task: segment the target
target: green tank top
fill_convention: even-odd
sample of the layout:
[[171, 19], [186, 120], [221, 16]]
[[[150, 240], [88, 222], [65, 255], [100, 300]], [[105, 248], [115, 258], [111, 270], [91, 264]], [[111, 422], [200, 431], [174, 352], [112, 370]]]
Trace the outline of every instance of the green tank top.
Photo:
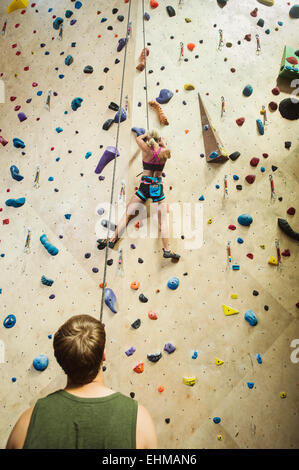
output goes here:
[[83, 398], [75, 396], [63, 390], [59, 390], [43, 398], [38, 400], [33, 411], [23, 449], [136, 449], [136, 427], [138, 402], [118, 392], [102, 398]]

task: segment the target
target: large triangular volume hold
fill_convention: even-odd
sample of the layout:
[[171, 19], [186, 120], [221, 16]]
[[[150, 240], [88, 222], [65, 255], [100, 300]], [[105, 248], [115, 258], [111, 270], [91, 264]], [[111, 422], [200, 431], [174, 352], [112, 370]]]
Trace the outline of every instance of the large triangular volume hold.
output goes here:
[[228, 316], [228, 315], [232, 315], [240, 313], [239, 312], [239, 311], [232, 308], [223, 304], [222, 306], [223, 308], [224, 314]]
[[202, 130], [205, 150], [206, 160], [209, 163], [224, 163], [229, 159], [228, 154], [223, 145], [220, 139], [205, 107], [201, 98], [200, 94], [198, 93], [202, 125]]

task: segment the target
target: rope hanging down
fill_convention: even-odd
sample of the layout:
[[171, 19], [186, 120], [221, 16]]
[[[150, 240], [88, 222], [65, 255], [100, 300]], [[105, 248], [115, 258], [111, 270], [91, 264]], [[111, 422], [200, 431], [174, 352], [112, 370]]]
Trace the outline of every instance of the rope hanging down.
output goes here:
[[142, 0], [142, 4], [143, 22], [143, 41], [145, 64], [145, 70], [144, 68], [145, 76], [145, 87], [146, 101], [146, 105], [147, 123], [147, 129], [149, 132], [149, 122], [148, 103], [148, 97], [147, 78], [147, 63], [145, 49], [145, 17], [144, 4], [144, 0]]

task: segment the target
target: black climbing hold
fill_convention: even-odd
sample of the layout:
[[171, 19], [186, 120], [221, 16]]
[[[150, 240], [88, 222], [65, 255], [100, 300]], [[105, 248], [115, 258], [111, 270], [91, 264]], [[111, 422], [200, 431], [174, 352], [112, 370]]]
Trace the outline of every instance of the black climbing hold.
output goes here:
[[134, 392], [130, 392], [130, 397], [133, 398], [135, 397], [135, 393]]
[[148, 360], [152, 362], [157, 362], [161, 359], [162, 355], [161, 351], [160, 353], [156, 353], [147, 355]]
[[104, 373], [107, 369], [107, 368], [104, 364], [102, 368], [102, 369]]
[[139, 328], [141, 324], [141, 320], [139, 319], [138, 319], [134, 321], [131, 325], [132, 328], [137, 329]]
[[147, 43], [147, 46], [151, 46], [151, 43]]
[[148, 74], [149, 72], [149, 74], [153, 73], [153, 70], [149, 70]]
[[237, 151], [229, 155], [229, 158], [233, 161], [237, 160], [238, 157], [239, 159], [240, 154], [241, 156], [240, 152]]
[[269, 310], [269, 306], [267, 305], [265, 305], [264, 308], [265, 311], [268, 311]]
[[203, 40], [199, 40], [199, 43], [202, 44], [203, 42]]
[[139, 258], [138, 259], [138, 263], [142, 264], [143, 263], [143, 259]]
[[293, 97], [291, 98], [287, 98], [281, 101], [279, 105], [279, 110], [282, 116], [283, 117], [289, 120], [295, 120], [299, 118], [299, 100], [298, 100]]
[[170, 39], [174, 39], [174, 36], [171, 36]]
[[112, 26], [108, 26], [107, 29], [109, 30], [113, 30], [113, 27]]
[[91, 257], [91, 253], [86, 253], [85, 256], [86, 259], [89, 259]]
[[236, 189], [238, 190], [242, 190], [242, 185], [236, 185]]
[[199, 55], [195, 55], [195, 58], [198, 59], [199, 57]]
[[280, 196], [278, 199], [280, 202], [284, 199]]
[[172, 17], [176, 15], [176, 13], [173, 7], [172, 6], [168, 6], [166, 7], [169, 17]]
[[279, 168], [277, 166], [273, 165], [272, 164], [272, 168], [271, 166], [273, 172], [274, 172]]
[[114, 111], [118, 111], [119, 110], [119, 106], [115, 103], [114, 102], [110, 102], [109, 106], [107, 107], [110, 109]]
[[107, 265], [110, 266], [113, 264], [113, 259], [109, 259], [108, 261], [107, 259]]
[[283, 232], [290, 237], [298, 241], [299, 241], [299, 232], [295, 232], [291, 227], [287, 221], [287, 220], [280, 218], [278, 218], [278, 225]]
[[88, 66], [85, 66], [83, 71], [85, 71], [83, 72], [89, 74], [93, 73], [93, 67], [91, 65], [87, 65]]
[[[105, 219], [101, 221], [102, 226], [106, 228], [108, 227], [109, 221]], [[114, 223], [110, 222], [110, 230], [115, 231], [116, 229], [116, 225]]]
[[285, 144], [285, 148], [288, 149], [291, 147], [292, 143], [291, 141], [286, 141]]
[[185, 239], [184, 235], [181, 235], [181, 239], [184, 240]]
[[255, 290], [253, 290], [253, 294], [254, 296], [258, 296], [259, 294], [259, 292]]
[[161, 66], [160, 70], [164, 70], [165, 68], [165, 66]]
[[237, 43], [239, 46], [241, 43], [241, 41], [239, 39]]
[[117, 58], [116, 58], [114, 63], [117, 64], [121, 61]]
[[118, 8], [113, 8], [112, 10], [112, 14], [116, 14], [118, 12]]
[[106, 67], [103, 69], [104, 73], [106, 73], [110, 70], [108, 69], [110, 68]]
[[296, 4], [292, 6], [289, 12], [289, 16], [294, 19], [298, 19], [299, 17], [299, 5], [297, 4]]
[[170, 418], [166, 418], [165, 421], [168, 425], [170, 422]]
[[184, 61], [187, 62], [188, 60], [188, 58], [185, 58]]
[[295, 55], [298, 57], [299, 57], [299, 49], [295, 51]]
[[145, 303], [149, 300], [143, 295], [145, 294], [141, 294], [139, 296], [139, 300], [143, 303]]
[[107, 131], [110, 128], [114, 121], [114, 119], [108, 119], [103, 125], [102, 129]]
[[117, 17], [118, 21], [122, 22], [124, 20], [124, 16], [122, 15], [118, 15]]
[[98, 91], [99, 89], [100, 91], [104, 89], [104, 85], [103, 87], [102, 85], [98, 87]]
[[258, 26], [263, 27], [264, 25], [264, 20], [261, 18], [260, 18], [257, 23]]
[[182, 275], [187, 276], [189, 274], [186, 272]]
[[218, 5], [222, 8], [225, 6], [226, 6], [227, 2], [227, 0], [217, 0]]

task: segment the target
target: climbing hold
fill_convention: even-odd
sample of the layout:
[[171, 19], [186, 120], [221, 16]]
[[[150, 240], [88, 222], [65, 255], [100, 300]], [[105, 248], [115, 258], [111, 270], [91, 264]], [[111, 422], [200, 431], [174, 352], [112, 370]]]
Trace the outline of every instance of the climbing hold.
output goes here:
[[286, 119], [291, 120], [295, 120], [299, 118], [299, 100], [298, 100], [293, 97], [291, 98], [287, 98], [281, 101], [279, 105], [279, 110], [282, 116]]
[[233, 265], [232, 266], [232, 270], [240, 270], [240, 265], [235, 264]]
[[176, 15], [176, 13], [173, 7], [171, 6], [167, 6], [166, 9], [169, 16], [170, 17], [172, 17]]
[[253, 294], [254, 296], [258, 296], [259, 294], [259, 292], [255, 290], [253, 290]]
[[76, 1], [74, 6], [75, 6], [76, 9], [80, 9], [82, 7], [82, 3], [80, 1]]
[[70, 55], [68, 55], [65, 59], [65, 65], [69, 66], [70, 65], [73, 63], [73, 57]]
[[257, 354], [256, 358], [258, 363], [261, 364], [262, 362], [262, 358], [260, 354]]
[[133, 127], [132, 129], [131, 127], [131, 131], [132, 131], [136, 133], [136, 137], [140, 137], [138, 136], [145, 134], [145, 132], [146, 132], [144, 128]]
[[54, 20], [53, 24], [53, 28], [56, 30], [59, 30], [60, 26], [63, 22], [64, 21], [63, 18], [59, 17], [58, 17]]
[[74, 111], [76, 111], [80, 106], [81, 108], [81, 104], [83, 100], [83, 99], [79, 97], [76, 97], [76, 98], [72, 100], [71, 105], [71, 106], [73, 110]]
[[133, 355], [133, 354], [136, 350], [136, 348], [132, 346], [133, 347], [131, 347], [126, 351], [125, 352], [126, 355], [129, 356]]
[[221, 418], [219, 417], [215, 417], [214, 416], [213, 421], [215, 424], [219, 424], [221, 422]]
[[161, 351], [160, 353], [148, 354], [147, 357], [150, 362], [157, 362], [161, 359], [162, 355]]
[[145, 295], [144, 297], [144, 294], [140, 294], [139, 296], [139, 300], [143, 303], [149, 302], [148, 301], [148, 299]]
[[192, 354], [192, 359], [197, 359], [198, 355], [198, 351], [194, 351], [193, 356]]
[[158, 390], [158, 392], [162, 393], [165, 389], [163, 386], [159, 386], [157, 390]]
[[103, 123], [102, 129], [108, 131], [111, 126], [114, 122], [114, 119], [107, 119], [104, 124]]
[[195, 44], [193, 43], [189, 43], [188, 42], [187, 47], [190, 51], [194, 51], [192, 50], [195, 48]]
[[250, 164], [252, 167], [256, 167], [258, 164], [260, 160], [259, 158], [255, 157], [254, 157], [250, 160]]
[[199, 198], [200, 201], [204, 201], [205, 199], [203, 195], [202, 194]]
[[2, 146], [6, 146], [8, 143], [8, 141], [1, 136], [0, 137], [0, 144], [1, 142]]
[[291, 207], [287, 210], [287, 214], [292, 215], [294, 215], [296, 211], [297, 210], [293, 207]]
[[160, 124], [165, 125], [169, 125], [169, 122], [160, 105], [160, 104], [155, 101], [149, 101], [149, 106], [150, 106], [157, 112], [160, 123]]
[[245, 179], [249, 184], [253, 184], [256, 178], [256, 176], [254, 175], [247, 175], [245, 178]]
[[138, 289], [140, 286], [140, 282], [136, 281], [133, 281], [130, 286], [132, 288], [130, 289], [137, 290], [138, 290]]
[[257, 23], [258, 26], [263, 27], [264, 27], [264, 20], [261, 18], [260, 18]]
[[126, 120], [127, 119], [127, 115], [124, 109], [122, 107], [116, 114], [114, 120], [115, 123], [122, 122]]
[[244, 240], [242, 238], [238, 237], [237, 242], [240, 244], [244, 243]]
[[141, 324], [141, 320], [139, 319], [138, 319], [134, 321], [131, 325], [132, 328], [137, 329], [139, 328]]
[[8, 14], [18, 9], [27, 8], [29, 0], [12, 0], [10, 4], [8, 6], [6, 11], [7, 13]]
[[215, 362], [217, 366], [221, 365], [225, 362], [220, 359], [216, 357], [215, 358]]
[[156, 313], [151, 310], [148, 312], [148, 316], [151, 320], [155, 320], [159, 318], [158, 317]]
[[222, 440], [223, 440], [223, 436], [219, 434], [218, 433], [217, 438], [219, 441]]
[[246, 34], [244, 38], [246, 40], [249, 42], [251, 41], [251, 34]]
[[254, 387], [254, 383], [252, 382], [247, 382], [248, 388], [251, 389]]
[[88, 65], [84, 67], [83, 71], [84, 73], [89, 74], [93, 73], [93, 67], [90, 65]]
[[232, 224], [231, 224], [227, 227], [231, 230], [236, 230], [236, 226]]
[[251, 11], [250, 15], [253, 17], [256, 17], [257, 16], [258, 8], [256, 8], [252, 11]]
[[243, 117], [239, 118], [236, 120], [236, 122], [238, 126], [242, 126], [244, 124], [245, 120], [245, 118]]
[[274, 256], [270, 256], [269, 261], [268, 259], [268, 264], [274, 265], [276, 266], [278, 265], [278, 261], [277, 260]]
[[40, 236], [40, 240], [42, 244], [48, 252], [50, 255], [55, 256], [57, 255], [59, 251], [56, 247], [49, 243], [47, 238], [46, 234], [44, 234]]
[[257, 0], [260, 1], [258, 2], [267, 6], [273, 6], [274, 4], [274, 0]]
[[122, 38], [120, 39], [119, 39], [117, 48], [117, 52], [120, 52], [126, 44], [126, 40], [127, 42], [126, 38]]
[[55, 282], [54, 281], [50, 279], [43, 275], [41, 278], [41, 280], [42, 284], [48, 286], [53, 286], [51, 285]]
[[271, 111], [276, 111], [278, 107], [278, 104], [272, 101], [273, 102], [270, 102], [268, 106]]
[[296, 4], [292, 6], [289, 12], [289, 16], [294, 19], [298, 19], [299, 17], [299, 4]]
[[208, 224], [211, 224], [213, 220], [214, 219], [210, 218], [208, 220]]
[[66, 18], [70, 18], [73, 14], [74, 13], [70, 10], [66, 10], [65, 15]]
[[179, 279], [176, 277], [172, 277], [168, 282], [168, 287], [172, 290], [176, 290], [178, 288], [179, 284]]
[[137, 367], [136, 365], [133, 370], [134, 370], [134, 372], [138, 373], [142, 373], [144, 370], [144, 363], [142, 362], [138, 364], [137, 363]]
[[261, 120], [259, 119], [256, 120], [258, 130], [260, 135], [264, 135], [264, 126]]
[[237, 151], [229, 155], [229, 158], [233, 161], [237, 160], [238, 157], [239, 159], [240, 154], [241, 156], [240, 152]]
[[9, 199], [5, 201], [6, 206], [11, 206], [15, 208], [17, 208], [23, 206], [25, 204], [26, 200], [23, 196], [22, 198], [16, 199]]
[[281, 256], [288, 257], [290, 256], [290, 250], [289, 249], [285, 249], [281, 254], [283, 255]]
[[105, 303], [110, 309], [113, 313], [117, 313], [116, 306], [115, 308], [116, 302], [116, 298], [115, 294], [112, 289], [108, 288], [105, 288], [104, 293], [104, 297]]
[[280, 398], [282, 398], [282, 399], [287, 397], [287, 393], [285, 392], [280, 392]]
[[185, 20], [186, 24], [187, 23], [193, 22], [192, 21], [190, 18], [186, 17]]
[[275, 95], [279, 95], [280, 94], [280, 90], [279, 87], [274, 87], [272, 90], [272, 94]]
[[173, 96], [173, 92], [167, 89], [161, 89], [160, 92], [159, 97], [156, 98], [156, 101], [160, 104], [164, 104], [168, 102]]
[[16, 181], [20, 181], [23, 180], [24, 177], [19, 174], [19, 169], [14, 165], [13, 164], [10, 168], [10, 170], [12, 178], [16, 180]]
[[237, 314], [239, 313], [239, 311], [223, 304], [222, 306], [223, 308], [224, 314], [227, 316]]
[[164, 347], [164, 350], [169, 354], [173, 353], [176, 349], [176, 347], [171, 343], [166, 343]]
[[285, 147], [286, 149], [290, 149], [292, 144], [291, 141], [286, 141], [285, 143]]
[[190, 84], [185, 84], [184, 87], [185, 90], [194, 90], [195, 89], [194, 85]]
[[247, 214], [243, 214], [239, 216], [238, 219], [239, 224], [243, 225], [244, 226], [249, 226], [253, 222], [253, 218], [249, 215]]
[[27, 116], [22, 112], [20, 113], [18, 113], [18, 117], [20, 122], [22, 122], [26, 120], [27, 118]]
[[193, 377], [183, 377], [183, 383], [186, 385], [191, 386], [195, 385], [196, 381], [197, 380], [195, 376]]
[[49, 361], [48, 357], [42, 354], [39, 354], [33, 361], [33, 367], [38, 371], [43, 371], [48, 367]]
[[120, 155], [118, 151], [115, 147], [111, 146], [108, 146], [104, 152], [95, 170], [96, 175], [97, 174], [100, 174], [108, 163], [116, 157], [114, 156], [118, 157]]
[[233, 299], [237, 299], [238, 298], [238, 294], [231, 294], [231, 298]]
[[247, 97], [249, 97], [253, 92], [253, 87], [250, 85], [246, 85], [244, 89], [243, 90], [243, 95]]
[[258, 320], [254, 312], [250, 309], [249, 310], [245, 312], [245, 316], [244, 317], [247, 322], [252, 326], [255, 326], [258, 322]]
[[118, 104], [115, 103], [111, 101], [108, 107], [110, 109], [114, 111], [118, 111], [119, 109], [119, 108]]
[[7, 328], [11, 328], [15, 325], [16, 321], [16, 319], [15, 315], [11, 314], [7, 316], [6, 316], [3, 322], [4, 327]]
[[20, 139], [19, 138], [15, 138], [14, 137], [13, 142], [14, 147], [19, 148], [25, 148], [25, 146], [24, 142]]

